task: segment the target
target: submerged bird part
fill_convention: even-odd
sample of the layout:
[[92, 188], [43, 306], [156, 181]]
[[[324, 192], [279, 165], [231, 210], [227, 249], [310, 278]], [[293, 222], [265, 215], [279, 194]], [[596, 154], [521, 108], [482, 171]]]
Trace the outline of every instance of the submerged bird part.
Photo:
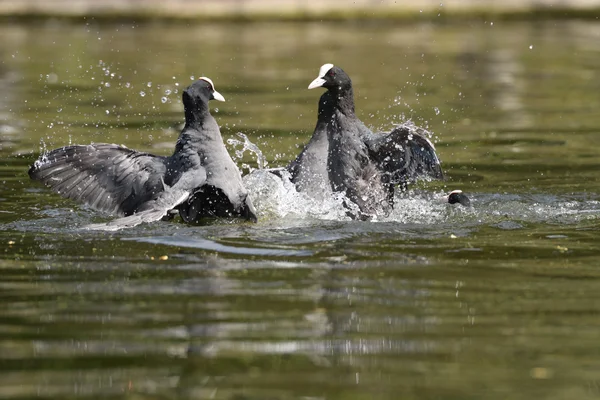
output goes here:
[[108, 224], [99, 224], [114, 230], [160, 219], [174, 209], [178, 210], [186, 222], [196, 222], [205, 216], [220, 217], [239, 217], [256, 222], [255, 210], [242, 183], [239, 171], [226, 150], [217, 123], [208, 111], [208, 100], [224, 101], [223, 96], [215, 90], [213, 82], [208, 78], [201, 78], [183, 91], [182, 98], [184, 105], [186, 124], [178, 139], [173, 155], [166, 157], [136, 151], [112, 144], [73, 145], [57, 149], [41, 156], [29, 170], [30, 177], [43, 183], [63, 196], [88, 205], [93, 209], [125, 217]]
[[470, 207], [471, 205], [470, 199], [460, 190], [453, 190], [447, 197], [447, 202], [450, 204], [459, 204], [465, 207]]

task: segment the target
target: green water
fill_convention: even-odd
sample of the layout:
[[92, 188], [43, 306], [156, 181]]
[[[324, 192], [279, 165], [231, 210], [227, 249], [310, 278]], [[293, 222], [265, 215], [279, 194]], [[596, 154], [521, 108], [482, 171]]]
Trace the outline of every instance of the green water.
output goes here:
[[[600, 240], [600, 113], [600, 24], [591, 22], [473, 23], [443, 25], [386, 23], [67, 25], [50, 21], [33, 25], [0, 25], [0, 314], [0, 398], [255, 399], [589, 399], [600, 397]], [[400, 199], [393, 215], [380, 222], [355, 222], [331, 218], [315, 218], [300, 200], [273, 202], [273, 192], [253, 189], [260, 216], [259, 224], [221, 222], [202, 227], [164, 221], [114, 233], [85, 231], [81, 226], [109, 218], [65, 200], [28, 179], [26, 171], [43, 147], [50, 149], [71, 143], [112, 142], [159, 154], [170, 154], [183, 119], [179, 93], [194, 77], [209, 76], [228, 102], [211, 105], [226, 140], [242, 132], [261, 148], [270, 166], [282, 166], [298, 153], [314, 129], [319, 91], [305, 89], [326, 61], [343, 67], [353, 79], [359, 116], [371, 127], [385, 129], [408, 118], [432, 131], [448, 181], [425, 184]], [[442, 193], [457, 187], [470, 194], [474, 208], [461, 209], [433, 201]], [[244, 171], [256, 167], [256, 158], [246, 151], [241, 159], [228, 147]]]

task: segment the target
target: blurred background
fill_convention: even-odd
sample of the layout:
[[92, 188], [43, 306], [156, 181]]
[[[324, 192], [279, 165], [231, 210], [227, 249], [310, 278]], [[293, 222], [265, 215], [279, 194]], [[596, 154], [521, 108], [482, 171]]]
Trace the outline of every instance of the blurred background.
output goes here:
[[7, 15], [25, 15], [29, 14], [67, 16], [152, 16], [182, 18], [201, 18], [266, 17], [290, 18], [313, 17], [338, 18], [357, 16], [362, 13], [366, 16], [380, 16], [447, 13], [451, 14], [472, 13], [480, 14], [501, 13], [523, 13], [532, 12], [563, 13], [569, 10], [592, 11], [600, 6], [599, 0], [404, 0], [400, 1], [384, 0], [359, 0], [355, 1], [337, 0], [320, 1], [316, 0], [138, 0], [104, 0], [100, 1], [88, 0], [0, 0], [0, 13]]

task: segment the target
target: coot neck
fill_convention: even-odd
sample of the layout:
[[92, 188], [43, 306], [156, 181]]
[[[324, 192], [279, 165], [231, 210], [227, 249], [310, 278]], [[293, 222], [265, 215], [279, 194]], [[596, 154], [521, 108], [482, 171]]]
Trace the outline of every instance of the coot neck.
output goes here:
[[332, 90], [336, 108], [340, 111], [347, 116], [355, 116], [355, 106], [354, 101], [353, 90], [351, 86], [349, 87], [338, 87]]
[[202, 125], [206, 117], [210, 115], [207, 101], [198, 103], [200, 104], [196, 104], [192, 107], [188, 106], [184, 106], [185, 118], [187, 128], [188, 127], [198, 127]]

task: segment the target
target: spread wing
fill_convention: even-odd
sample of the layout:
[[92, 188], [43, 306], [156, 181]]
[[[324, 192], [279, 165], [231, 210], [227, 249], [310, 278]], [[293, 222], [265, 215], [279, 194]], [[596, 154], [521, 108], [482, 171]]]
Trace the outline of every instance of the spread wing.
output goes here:
[[389, 182], [396, 184], [405, 184], [413, 182], [420, 178], [444, 179], [443, 171], [433, 145], [426, 137], [428, 132], [411, 124], [403, 124], [387, 132], [362, 136], [369, 150], [370, 157], [377, 163], [379, 169], [385, 172], [389, 177]]
[[163, 192], [159, 194], [157, 199], [152, 200], [144, 205], [142, 210], [135, 213], [106, 223], [92, 224], [86, 226], [85, 229], [95, 230], [116, 231], [121, 229], [133, 227], [143, 223], [147, 223], [161, 220], [171, 210], [189, 198], [190, 190], [182, 190], [180, 189], [167, 192]]
[[161, 219], [168, 214], [170, 210], [174, 209], [186, 201], [193, 192], [195, 188], [199, 188], [205, 184], [207, 176], [204, 167], [182, 173], [177, 182], [172, 186], [165, 186], [165, 189], [159, 193], [152, 199], [142, 204], [134, 214], [105, 223], [96, 224], [92, 224], [85, 227], [86, 229], [99, 230], [115, 231], [120, 229], [133, 227], [142, 223], [147, 223], [157, 221]]
[[33, 179], [40, 181], [62, 196], [88, 205], [97, 210], [119, 215], [131, 215], [144, 203], [152, 199], [166, 188], [163, 181], [166, 171], [166, 158], [136, 151], [113, 144], [93, 144], [68, 146], [53, 150], [41, 156], [29, 169], [29, 176]]

